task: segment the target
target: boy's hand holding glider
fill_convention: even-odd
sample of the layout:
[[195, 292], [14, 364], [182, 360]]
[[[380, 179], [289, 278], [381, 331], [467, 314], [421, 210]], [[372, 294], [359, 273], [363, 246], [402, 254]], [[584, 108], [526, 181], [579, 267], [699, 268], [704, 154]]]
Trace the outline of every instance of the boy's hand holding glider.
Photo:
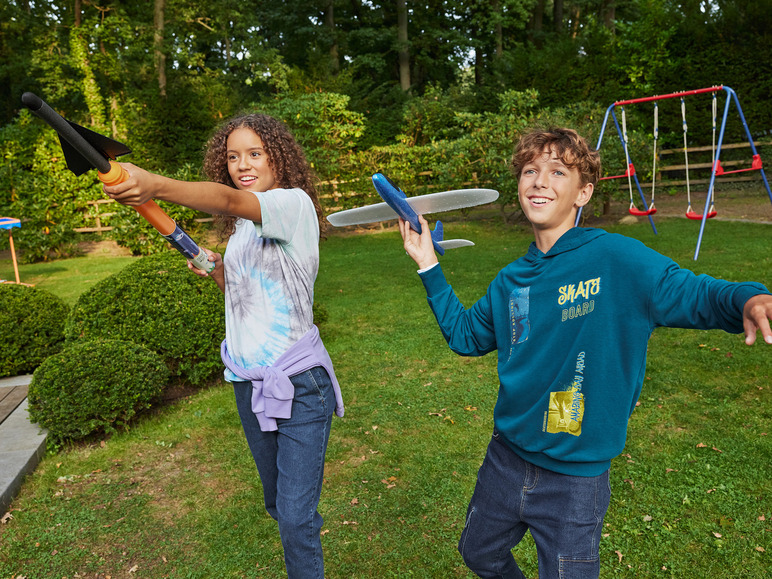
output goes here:
[[410, 224], [401, 218], [399, 220], [399, 225], [404, 244], [404, 248], [407, 253], [416, 263], [421, 270], [430, 267], [438, 262], [431, 237], [431, 233], [427, 220], [421, 215], [417, 216], [422, 229], [421, 235], [411, 228]]

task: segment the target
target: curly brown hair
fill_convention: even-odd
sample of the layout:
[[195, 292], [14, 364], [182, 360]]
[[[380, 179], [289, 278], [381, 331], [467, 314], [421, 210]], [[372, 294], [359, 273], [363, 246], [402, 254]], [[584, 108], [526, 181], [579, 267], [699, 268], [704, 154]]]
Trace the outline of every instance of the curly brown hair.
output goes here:
[[[303, 151], [285, 124], [275, 118], [262, 114], [246, 114], [231, 119], [220, 126], [207, 143], [204, 156], [203, 171], [207, 179], [236, 188], [229, 174], [227, 162], [227, 141], [230, 134], [236, 129], [249, 128], [260, 137], [278, 188], [300, 188], [310, 197], [316, 210], [320, 233], [324, 232], [326, 224], [315, 184], [317, 179], [307, 160]], [[222, 237], [227, 238], [233, 233], [237, 217], [218, 215], [216, 218]]]
[[564, 128], [551, 128], [546, 130], [538, 129], [522, 135], [516, 147], [511, 163], [515, 177], [519, 178], [523, 167], [547, 151], [552, 151], [568, 169], [576, 168], [580, 175], [582, 185], [589, 183], [596, 185], [601, 175], [601, 163], [599, 153], [590, 147], [585, 139], [572, 129]]

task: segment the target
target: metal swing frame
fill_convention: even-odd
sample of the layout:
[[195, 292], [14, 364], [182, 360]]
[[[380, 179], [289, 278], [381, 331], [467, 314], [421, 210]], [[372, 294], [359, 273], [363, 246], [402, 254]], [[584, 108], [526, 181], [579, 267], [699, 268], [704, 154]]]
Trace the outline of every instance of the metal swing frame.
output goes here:
[[[733, 89], [724, 85], [719, 85], [712, 87], [614, 102], [607, 108], [595, 150], [600, 150], [608, 122], [610, 116], [613, 121], [618, 135], [625, 148], [625, 153], [628, 164], [625, 174], [607, 178], [614, 178], [627, 177], [633, 179], [644, 206], [649, 207], [635, 172], [634, 165], [630, 157], [626, 142], [615, 113], [615, 107], [682, 97], [707, 93], [715, 93], [722, 90], [726, 93], [726, 98], [719, 136], [716, 146], [711, 175], [694, 256], [694, 261], [698, 259], [706, 222], [709, 216], [716, 176], [747, 171], [759, 171], [771, 203], [772, 203], [772, 191], [763, 168], [763, 164], [755, 145], [737, 96]], [[752, 167], [731, 171], [724, 171], [720, 163], [721, 150], [731, 102], [735, 104], [753, 155]], [[651, 215], [647, 215], [653, 231], [657, 235], [657, 230]], [[582, 212], [582, 208], [577, 212], [576, 224], [579, 224]]]

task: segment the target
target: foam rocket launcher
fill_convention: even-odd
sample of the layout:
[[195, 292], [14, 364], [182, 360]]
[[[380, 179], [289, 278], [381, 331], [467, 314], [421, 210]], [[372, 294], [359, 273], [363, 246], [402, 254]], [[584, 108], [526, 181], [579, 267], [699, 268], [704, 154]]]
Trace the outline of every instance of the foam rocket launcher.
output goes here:
[[[68, 168], [76, 175], [80, 175], [91, 169], [97, 169], [99, 178], [105, 185], [112, 186], [127, 180], [129, 175], [114, 159], [119, 156], [130, 153], [130, 149], [123, 144], [65, 119], [57, 113], [46, 103], [33, 93], [27, 92], [22, 95], [22, 102], [37, 116], [43, 120], [57, 132]], [[154, 201], [150, 200], [144, 204], [132, 207], [148, 222], [178, 251], [199, 269], [210, 273], [214, 268], [214, 263], [209, 261], [206, 254], [181, 227], [158, 206]]]

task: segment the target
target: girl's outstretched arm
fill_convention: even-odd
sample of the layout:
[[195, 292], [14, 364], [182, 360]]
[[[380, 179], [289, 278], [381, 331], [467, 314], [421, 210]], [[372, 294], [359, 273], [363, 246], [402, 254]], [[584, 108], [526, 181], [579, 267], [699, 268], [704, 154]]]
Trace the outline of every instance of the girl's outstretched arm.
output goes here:
[[253, 193], [233, 188], [223, 184], [208, 181], [196, 182], [180, 181], [149, 172], [129, 163], [121, 163], [122, 167], [128, 171], [129, 177], [126, 181], [112, 186], [104, 186], [105, 193], [123, 205], [138, 206], [152, 199], [171, 202], [211, 214], [240, 217], [258, 223], [262, 222], [261, 210], [259, 201]]

